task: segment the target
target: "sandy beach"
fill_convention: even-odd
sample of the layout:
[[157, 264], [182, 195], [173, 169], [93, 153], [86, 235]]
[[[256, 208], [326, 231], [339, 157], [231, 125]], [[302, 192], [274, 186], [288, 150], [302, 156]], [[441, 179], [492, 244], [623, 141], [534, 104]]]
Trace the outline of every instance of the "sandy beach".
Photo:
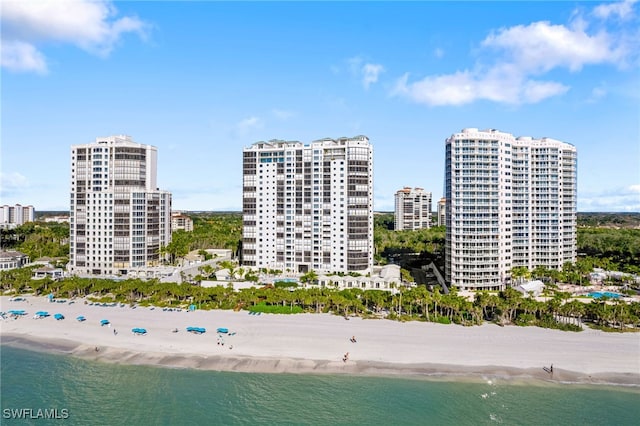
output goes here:
[[[326, 314], [270, 315], [251, 315], [246, 311], [164, 311], [160, 308], [90, 306], [80, 299], [71, 303], [51, 303], [44, 297], [26, 296], [26, 300], [17, 302], [3, 296], [0, 300], [0, 311], [25, 309], [27, 316], [0, 321], [1, 344], [109, 362], [227, 371], [379, 375], [397, 375], [413, 377], [476, 378], [497, 377], [511, 379], [529, 379], [573, 383], [640, 385], [640, 333], [606, 333], [590, 329], [577, 333], [529, 327], [501, 327], [491, 324], [472, 327], [426, 323], [339, 317]], [[187, 332], [186, 327], [205, 327], [206, 333], [197, 335]], [[47, 310], [49, 317], [34, 320], [34, 313]], [[146, 328], [147, 335], [134, 335], [132, 328]], [[216, 333], [219, 327], [227, 328], [232, 335]], [[55, 320], [55, 313], [64, 314], [65, 320]], [[87, 319], [83, 323], [75, 320], [80, 314]], [[111, 326], [100, 326], [103, 319], [109, 320]], [[553, 365], [553, 375], [542, 369]]]

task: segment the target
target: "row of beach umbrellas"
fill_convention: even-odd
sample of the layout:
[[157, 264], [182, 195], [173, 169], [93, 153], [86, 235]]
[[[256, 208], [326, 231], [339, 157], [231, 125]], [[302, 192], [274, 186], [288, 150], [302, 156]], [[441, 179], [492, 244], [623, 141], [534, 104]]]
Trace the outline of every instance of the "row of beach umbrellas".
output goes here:
[[[202, 327], [191, 326], [186, 328], [187, 331], [196, 334], [202, 334], [206, 333], [206, 329]], [[143, 328], [133, 328], [132, 332], [137, 335], [143, 335], [147, 334], [147, 330]], [[26, 311], [22, 310], [9, 310], [7, 313], [17, 315], [26, 315]], [[46, 311], [39, 311], [34, 314], [38, 317], [47, 317], [51, 315]], [[221, 327], [217, 329], [217, 333], [227, 334], [230, 331], [226, 328]], [[59, 313], [55, 313], [53, 317], [57, 320], [62, 320], [66, 317]], [[107, 319], [103, 319], [99, 322], [101, 326], [109, 325], [110, 321]], [[82, 322], [86, 321], [86, 318], [81, 315], [75, 318], [77, 321]]]

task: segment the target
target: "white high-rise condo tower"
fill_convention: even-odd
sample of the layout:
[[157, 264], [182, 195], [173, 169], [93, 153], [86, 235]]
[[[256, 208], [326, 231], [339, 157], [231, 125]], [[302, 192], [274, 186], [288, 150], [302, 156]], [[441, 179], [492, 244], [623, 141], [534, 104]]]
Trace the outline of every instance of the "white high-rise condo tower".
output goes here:
[[446, 255], [445, 278], [448, 283], [462, 289], [501, 289], [510, 284], [511, 268], [522, 266], [532, 270], [538, 266], [560, 270], [564, 263], [576, 261], [577, 150], [573, 145], [548, 138], [518, 137], [492, 129], [481, 131], [472, 127], [454, 134], [446, 140], [445, 171], [446, 225]]
[[395, 204], [394, 227], [396, 231], [427, 229], [431, 227], [431, 219], [432, 193], [426, 191], [422, 188], [414, 188], [406, 187], [397, 191], [395, 195]]
[[373, 149], [365, 135], [351, 138], [317, 140], [306, 146], [299, 142], [280, 141], [258, 142], [243, 150], [243, 236], [242, 265], [296, 272], [315, 271], [319, 273], [342, 272], [356, 272], [364, 274], [371, 272], [373, 261]]
[[128, 136], [111, 136], [97, 139], [95, 143], [72, 145], [71, 150], [70, 254], [69, 272], [79, 275], [108, 276], [126, 275], [132, 271], [141, 271], [145, 268], [158, 266], [161, 259], [160, 248], [167, 245], [171, 238], [171, 193], [157, 189], [157, 147], [136, 143]]
[[0, 228], [14, 228], [29, 222], [33, 222], [35, 217], [35, 211], [33, 206], [23, 206], [19, 204], [10, 206], [6, 205], [0, 206]]

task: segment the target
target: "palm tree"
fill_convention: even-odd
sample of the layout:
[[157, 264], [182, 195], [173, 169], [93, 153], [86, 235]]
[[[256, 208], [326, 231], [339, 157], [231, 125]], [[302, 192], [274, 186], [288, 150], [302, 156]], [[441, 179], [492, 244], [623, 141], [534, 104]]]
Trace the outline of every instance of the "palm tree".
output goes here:
[[506, 303], [505, 306], [507, 310], [508, 316], [508, 321], [511, 323], [513, 320], [516, 312], [522, 300], [522, 294], [518, 291], [513, 288], [508, 288], [501, 292], [502, 297]]
[[317, 284], [318, 276], [318, 274], [312, 269], [300, 277], [300, 281], [304, 283], [315, 284]]
[[511, 276], [514, 280], [514, 282], [518, 284], [522, 284], [523, 281], [526, 280], [530, 279], [531, 275], [531, 273], [527, 267], [523, 266], [518, 266], [520, 267], [513, 267], [511, 270]]

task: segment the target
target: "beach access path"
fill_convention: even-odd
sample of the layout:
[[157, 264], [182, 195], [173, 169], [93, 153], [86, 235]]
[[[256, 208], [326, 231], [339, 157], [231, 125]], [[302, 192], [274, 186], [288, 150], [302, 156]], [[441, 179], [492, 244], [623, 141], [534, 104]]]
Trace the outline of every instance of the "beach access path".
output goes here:
[[[627, 384], [640, 386], [640, 333], [609, 333], [588, 329], [581, 332], [568, 332], [534, 327], [500, 326], [489, 324], [468, 327], [414, 321], [402, 322], [380, 319], [345, 318], [328, 314], [253, 315], [245, 311], [218, 310], [168, 311], [161, 308], [118, 306], [110, 307], [85, 304], [85, 299], [76, 299], [73, 304], [50, 302], [44, 297], [26, 296], [24, 301], [10, 301], [9, 297], [1, 296], [0, 311], [25, 309], [27, 316], [0, 321], [1, 344], [59, 353], [116, 363], [143, 364], [225, 371], [270, 372], [423, 376], [443, 376], [528, 378], [566, 382]], [[186, 327], [204, 327], [207, 333], [197, 334], [187, 332]], [[37, 311], [49, 311], [50, 317], [33, 319]], [[145, 328], [146, 335], [133, 334], [132, 328]], [[553, 377], [542, 368], [552, 364], [554, 368]], [[63, 313], [65, 320], [55, 320], [55, 313]], [[220, 334], [215, 331], [220, 327], [228, 329], [228, 333]], [[101, 326], [102, 319], [109, 320], [110, 326]], [[75, 319], [82, 315], [87, 319], [81, 323]], [[346, 362], [342, 359], [348, 351], [349, 356]]]

